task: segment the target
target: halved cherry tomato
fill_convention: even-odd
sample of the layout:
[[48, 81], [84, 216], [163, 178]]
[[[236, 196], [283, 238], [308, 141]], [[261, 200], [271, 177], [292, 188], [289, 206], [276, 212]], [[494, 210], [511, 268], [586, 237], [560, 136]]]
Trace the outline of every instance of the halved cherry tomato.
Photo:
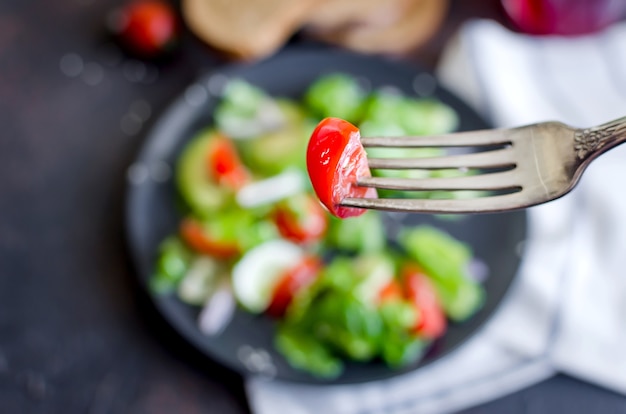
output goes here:
[[189, 247], [200, 253], [220, 258], [232, 258], [240, 253], [240, 247], [236, 242], [217, 240], [212, 238], [205, 230], [199, 222], [188, 217], [181, 222], [180, 231], [181, 237]]
[[320, 122], [312, 134], [307, 148], [307, 165], [308, 173], [317, 196], [330, 212], [336, 216], [342, 218], [357, 216], [365, 213], [366, 209], [343, 207], [339, 204], [346, 198], [370, 198], [377, 197], [377, 191], [373, 188], [361, 187], [356, 185], [357, 178], [371, 176], [367, 161], [365, 150], [360, 142], [360, 136], [358, 128], [344, 120], [336, 118], [326, 118]]
[[277, 205], [274, 218], [279, 231], [283, 237], [297, 243], [307, 243], [316, 241], [321, 239], [326, 232], [328, 225], [328, 218], [323, 208], [312, 196], [305, 194], [300, 194], [283, 201]]
[[388, 301], [400, 300], [404, 298], [404, 293], [402, 288], [399, 282], [395, 279], [393, 279], [379, 291], [378, 297], [379, 303], [384, 303]]
[[250, 177], [249, 173], [241, 161], [234, 145], [231, 140], [221, 134], [210, 145], [207, 155], [207, 165], [212, 176], [222, 185], [235, 189], [239, 189], [249, 181]]
[[313, 283], [316, 279], [322, 266], [319, 258], [312, 257], [306, 257], [294, 267], [286, 271], [275, 287], [271, 301], [267, 311], [271, 316], [279, 317], [283, 315], [297, 292]]
[[155, 57], [170, 50], [177, 41], [179, 27], [174, 11], [168, 3], [157, 0], [136, 0], [112, 13], [109, 23], [111, 31], [118, 35], [124, 46], [143, 57]]
[[407, 265], [402, 272], [402, 278], [408, 299], [415, 305], [419, 312], [420, 317], [414, 330], [416, 334], [429, 339], [434, 339], [444, 334], [447, 326], [447, 320], [432, 283], [420, 268], [414, 265]]

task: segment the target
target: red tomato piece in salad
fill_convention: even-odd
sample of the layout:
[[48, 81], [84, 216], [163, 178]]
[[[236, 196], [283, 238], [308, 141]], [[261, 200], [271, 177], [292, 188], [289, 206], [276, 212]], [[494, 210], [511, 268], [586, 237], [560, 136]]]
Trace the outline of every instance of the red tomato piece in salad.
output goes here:
[[274, 289], [272, 298], [269, 306], [267, 310], [268, 314], [276, 317], [280, 317], [284, 314], [295, 295], [303, 289], [311, 285], [317, 278], [322, 265], [319, 259], [315, 257], [305, 257], [302, 261], [292, 268], [286, 271], [277, 284]]
[[250, 179], [250, 175], [246, 168], [241, 161], [234, 145], [231, 140], [220, 134], [211, 144], [208, 150], [207, 157], [207, 164], [211, 176], [215, 177], [216, 181], [222, 185], [226, 186], [233, 189], [238, 189], [244, 186]]
[[380, 290], [378, 297], [379, 303], [384, 303], [389, 301], [400, 300], [404, 299], [404, 293], [402, 287], [399, 282], [395, 279], [393, 279]]
[[432, 339], [438, 338], [444, 334], [447, 326], [447, 322], [445, 314], [438, 298], [434, 287], [432, 283], [420, 268], [410, 264], [403, 269], [402, 276], [406, 293], [408, 298], [415, 306], [419, 312], [419, 318], [414, 330], [416, 334], [425, 338]]
[[374, 198], [378, 196], [375, 188], [357, 186], [357, 178], [371, 176], [367, 161], [366, 153], [360, 141], [359, 129], [347, 121], [336, 118], [326, 118], [320, 122], [313, 132], [308, 145], [307, 154], [307, 169], [315, 192], [322, 203], [332, 214], [340, 218], [345, 218], [361, 215], [367, 211], [364, 209], [343, 207], [339, 204], [346, 198]]
[[155, 57], [170, 50], [177, 41], [179, 28], [176, 16], [172, 8], [168, 3], [158, 0], [138, 0], [130, 3], [112, 14], [109, 23], [111, 31], [118, 35], [124, 46], [144, 57]]
[[279, 231], [283, 237], [296, 243], [308, 243], [318, 241], [325, 235], [328, 225], [328, 219], [326, 213], [319, 203], [311, 196], [306, 194], [302, 194], [282, 202], [278, 205], [274, 214], [274, 219]]
[[192, 249], [200, 253], [220, 258], [227, 259], [237, 256], [240, 252], [240, 247], [237, 243], [230, 241], [219, 240], [212, 237], [205, 230], [199, 222], [193, 219], [187, 218], [182, 221], [180, 227], [180, 235], [184, 242]]

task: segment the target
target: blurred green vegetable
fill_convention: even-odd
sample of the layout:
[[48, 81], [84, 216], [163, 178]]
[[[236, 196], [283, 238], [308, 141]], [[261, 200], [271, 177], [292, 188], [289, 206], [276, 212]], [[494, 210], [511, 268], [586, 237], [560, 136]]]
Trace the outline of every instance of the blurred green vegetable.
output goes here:
[[163, 241], [159, 247], [159, 253], [155, 268], [154, 274], [150, 280], [150, 285], [152, 290], [158, 293], [167, 293], [175, 290], [187, 271], [192, 254], [177, 236], [170, 236]]
[[345, 251], [363, 253], [381, 251], [386, 245], [386, 233], [379, 213], [374, 211], [370, 211], [360, 216], [342, 220], [334, 217], [330, 219], [330, 224], [326, 239], [326, 242], [329, 247]]
[[201, 221], [202, 226], [206, 233], [211, 235], [212, 240], [219, 242], [230, 242], [237, 243], [240, 247], [242, 251], [246, 251], [266, 241], [278, 238], [279, 234], [274, 222], [266, 218], [259, 217], [255, 214], [255, 210], [239, 208], [233, 205], [229, 210], [223, 211], [219, 215], [208, 217]]
[[[411, 333], [419, 316], [415, 307], [401, 297], [381, 304], [373, 298], [364, 298], [360, 293], [362, 288], [367, 287], [373, 294], [378, 294], [384, 285], [391, 282], [395, 269], [392, 257], [380, 254], [360, 256], [354, 258], [338, 257], [331, 261], [315, 284], [305, 293], [295, 297], [280, 328], [280, 337], [291, 335], [292, 341], [286, 355], [291, 362], [294, 358], [299, 365], [311, 362], [302, 355], [312, 342], [324, 344], [326, 348], [357, 361], [368, 361], [377, 357], [384, 359], [390, 366], [396, 367], [415, 361], [421, 354], [426, 344]], [[286, 349], [284, 342], [280, 350]], [[300, 339], [295, 341], [294, 336]]]
[[446, 105], [438, 101], [422, 99], [418, 100], [405, 98], [402, 105], [398, 109], [398, 120], [405, 130], [408, 135], [438, 135], [453, 132], [458, 126], [459, 120], [455, 111]]
[[285, 357], [293, 367], [305, 370], [316, 376], [329, 379], [334, 378], [340, 375], [343, 369], [343, 364], [340, 358], [334, 356], [331, 349], [330, 349], [314, 337], [289, 325], [281, 325], [278, 329], [275, 340], [276, 347]]
[[380, 312], [385, 328], [389, 332], [404, 332], [414, 327], [419, 319], [419, 314], [413, 305], [403, 300], [397, 300], [384, 303], [380, 306]]
[[337, 73], [328, 75], [322, 77], [311, 85], [305, 94], [304, 101], [311, 111], [322, 118], [327, 117], [334, 117], [341, 118], [353, 123], [357, 123], [361, 117], [363, 100], [367, 94], [355, 78], [344, 74]]
[[406, 333], [399, 334], [393, 334], [386, 337], [382, 344], [382, 358], [391, 368], [398, 368], [414, 362], [420, 358], [423, 354], [426, 346], [428, 343], [416, 337]]
[[240, 154], [245, 164], [250, 166], [253, 171], [263, 176], [269, 176], [277, 174], [290, 167], [296, 167], [306, 172], [306, 151], [309, 137], [315, 126], [306, 116], [302, 108], [292, 101], [282, 99], [276, 101], [285, 119], [285, 123], [282, 128], [262, 133], [254, 139], [239, 143]]
[[382, 90], [371, 94], [365, 104], [360, 126], [362, 136], [418, 135], [437, 135], [452, 132], [458, 127], [458, 117], [455, 111], [446, 105], [436, 100], [413, 98], [397, 93]]
[[484, 303], [484, 291], [481, 286], [468, 278], [467, 269], [472, 253], [469, 246], [455, 239], [446, 233], [429, 226], [422, 226], [417, 228], [405, 229], [399, 234], [399, 241], [410, 257], [417, 261], [427, 274], [431, 277], [445, 311], [450, 318], [457, 321], [463, 320], [472, 315]]
[[214, 117], [217, 128], [231, 138], [251, 138], [268, 131], [279, 129], [285, 124], [285, 117], [275, 100], [262, 90], [243, 80], [233, 79], [227, 83], [221, 100], [214, 112]]

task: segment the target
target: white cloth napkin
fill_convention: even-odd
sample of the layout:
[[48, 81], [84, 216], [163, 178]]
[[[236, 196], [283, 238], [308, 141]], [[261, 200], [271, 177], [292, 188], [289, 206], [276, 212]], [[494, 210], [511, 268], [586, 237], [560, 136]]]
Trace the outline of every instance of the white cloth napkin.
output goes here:
[[[258, 414], [290, 413], [295, 414], [324, 413], [354, 414], [395, 413], [442, 413], [451, 412], [487, 401], [528, 386], [560, 371], [626, 394], [626, 187], [626, 145], [613, 150], [593, 163], [574, 192], [563, 198], [529, 210], [529, 231], [524, 260], [513, 288], [496, 314], [471, 340], [450, 355], [419, 370], [393, 379], [357, 385], [311, 386], [250, 378], [246, 385], [252, 411]], [[532, 37], [511, 33], [492, 21], [475, 21], [466, 25], [444, 55], [438, 73], [443, 82], [473, 105], [497, 126], [507, 127], [546, 120], [559, 120], [575, 126], [592, 126], [626, 115], [626, 25], [617, 25], [602, 33], [580, 38]]]

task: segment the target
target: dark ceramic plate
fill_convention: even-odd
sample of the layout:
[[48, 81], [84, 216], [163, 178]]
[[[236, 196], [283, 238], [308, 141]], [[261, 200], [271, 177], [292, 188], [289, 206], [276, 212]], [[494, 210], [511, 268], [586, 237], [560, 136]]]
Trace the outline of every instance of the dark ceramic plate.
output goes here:
[[[425, 72], [378, 58], [325, 50], [288, 50], [270, 59], [253, 65], [234, 65], [201, 78], [184, 92], [161, 117], [148, 135], [144, 145], [130, 170], [127, 203], [127, 228], [130, 248], [140, 280], [147, 290], [148, 283], [159, 242], [176, 229], [180, 217], [174, 183], [169, 173], [185, 143], [201, 128], [211, 123], [211, 113], [217, 101], [212, 92], [225, 77], [241, 77], [275, 95], [297, 98], [311, 82], [323, 74], [339, 71], [360, 77], [375, 87], [391, 85], [410, 95], [430, 94], [454, 108], [460, 116], [460, 130], [484, 129], [487, 125], [475, 112], [453, 95], [437, 85], [433, 77]], [[467, 340], [494, 312], [503, 298], [517, 271], [519, 261], [517, 245], [525, 238], [526, 220], [523, 212], [469, 216], [457, 221], [441, 220], [429, 215], [410, 215], [404, 217], [404, 225], [432, 223], [471, 245], [476, 255], [488, 265], [490, 277], [485, 281], [487, 300], [485, 306], [467, 322], [450, 326], [445, 336], [436, 342], [422, 360], [401, 370], [391, 370], [380, 362], [362, 364], [348, 363], [344, 374], [333, 383], [354, 383], [386, 378], [419, 368], [444, 355]], [[183, 304], [173, 296], [161, 296], [150, 293], [158, 309], [172, 326], [187, 340], [209, 357], [242, 374], [266, 373], [282, 380], [315, 383], [325, 382], [289, 366], [273, 347], [274, 326], [270, 319], [238, 311], [229, 325], [218, 337], [205, 337], [196, 326], [197, 309]]]

